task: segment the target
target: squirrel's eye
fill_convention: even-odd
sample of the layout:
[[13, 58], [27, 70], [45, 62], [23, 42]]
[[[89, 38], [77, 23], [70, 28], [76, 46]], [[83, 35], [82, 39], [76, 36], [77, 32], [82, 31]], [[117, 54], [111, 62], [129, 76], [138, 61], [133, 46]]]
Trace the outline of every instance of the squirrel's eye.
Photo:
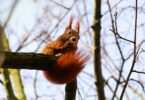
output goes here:
[[76, 38], [72, 38], [71, 41], [76, 42], [78, 40]]
[[73, 32], [69, 31], [68, 34], [71, 34]]
[[72, 41], [76, 41], [76, 38], [73, 38]]

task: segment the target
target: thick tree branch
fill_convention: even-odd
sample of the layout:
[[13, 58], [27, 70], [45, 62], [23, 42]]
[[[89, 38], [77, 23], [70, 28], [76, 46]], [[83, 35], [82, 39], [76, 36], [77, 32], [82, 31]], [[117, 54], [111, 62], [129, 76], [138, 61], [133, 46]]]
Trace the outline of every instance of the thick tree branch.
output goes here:
[[18, 69], [25, 69], [40, 70], [48, 70], [51, 68], [48, 66], [53, 66], [55, 64], [57, 57], [45, 55], [43, 54], [27, 53], [22, 53], [6, 52], [0, 52], [0, 59], [1, 57], [5, 57], [5, 58], [2, 64], [1, 68], [5, 68]]
[[94, 10], [94, 22], [92, 27], [94, 32], [94, 64], [95, 80], [96, 80], [95, 84], [97, 88], [98, 98], [98, 100], [105, 100], [106, 98], [105, 99], [104, 84], [105, 81], [102, 74], [101, 58], [101, 45], [100, 41], [101, 37], [100, 31], [101, 33], [101, 0], [94, 0], [95, 5]]

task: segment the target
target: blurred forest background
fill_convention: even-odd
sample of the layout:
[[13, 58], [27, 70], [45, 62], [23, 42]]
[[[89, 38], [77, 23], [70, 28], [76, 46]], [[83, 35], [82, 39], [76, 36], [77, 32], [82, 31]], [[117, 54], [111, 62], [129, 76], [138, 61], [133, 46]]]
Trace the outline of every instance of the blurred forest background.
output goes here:
[[[90, 53], [91, 59], [87, 63], [85, 69], [78, 75], [77, 80], [76, 100], [123, 100], [145, 100], [145, 80], [144, 76], [145, 72], [145, 14], [145, 0], [8, 0], [0, 0], [0, 51], [27, 52], [41, 53], [42, 50], [46, 43], [55, 39], [63, 33], [65, 27], [67, 26], [70, 16], [73, 16], [75, 23], [78, 19], [80, 22], [80, 38], [78, 48]], [[72, 99], [70, 95], [68, 99], [66, 96], [65, 85], [57, 85], [47, 81], [42, 75], [42, 71], [32, 70], [0, 69], [0, 100], [63, 100], [75, 100], [74, 98]]]

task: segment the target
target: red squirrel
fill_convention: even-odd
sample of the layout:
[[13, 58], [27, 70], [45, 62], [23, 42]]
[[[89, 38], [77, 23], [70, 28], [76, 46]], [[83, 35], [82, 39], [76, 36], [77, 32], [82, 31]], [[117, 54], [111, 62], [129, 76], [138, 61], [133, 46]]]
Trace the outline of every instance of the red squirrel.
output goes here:
[[77, 47], [78, 41], [80, 37], [79, 34], [80, 24], [78, 21], [74, 29], [72, 29], [73, 18], [71, 17], [68, 25], [65, 29], [64, 33], [55, 40], [48, 43], [43, 50], [42, 53], [47, 55], [56, 56], [60, 56], [57, 60], [55, 65], [53, 66], [51, 66], [51, 70], [45, 71], [43, 72], [46, 79], [52, 82], [52, 83], [61, 84], [67, 83], [71, 82], [76, 79], [76, 77], [79, 73], [84, 67], [85, 62], [88, 60], [88, 56], [84, 55], [82, 55], [81, 51], [77, 52]]

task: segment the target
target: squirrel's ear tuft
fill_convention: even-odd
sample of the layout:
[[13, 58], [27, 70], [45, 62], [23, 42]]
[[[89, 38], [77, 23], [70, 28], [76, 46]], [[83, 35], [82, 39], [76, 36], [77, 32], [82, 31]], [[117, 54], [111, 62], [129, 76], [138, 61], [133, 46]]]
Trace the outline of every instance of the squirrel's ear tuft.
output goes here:
[[80, 26], [80, 22], [78, 20], [75, 27], [75, 32], [76, 30], [79, 34]]
[[73, 18], [71, 15], [69, 22], [68, 27], [67, 25], [68, 29], [71, 29], [72, 28]]
[[69, 22], [65, 30], [71, 29], [72, 27], [73, 19], [72, 15], [69, 20]]

